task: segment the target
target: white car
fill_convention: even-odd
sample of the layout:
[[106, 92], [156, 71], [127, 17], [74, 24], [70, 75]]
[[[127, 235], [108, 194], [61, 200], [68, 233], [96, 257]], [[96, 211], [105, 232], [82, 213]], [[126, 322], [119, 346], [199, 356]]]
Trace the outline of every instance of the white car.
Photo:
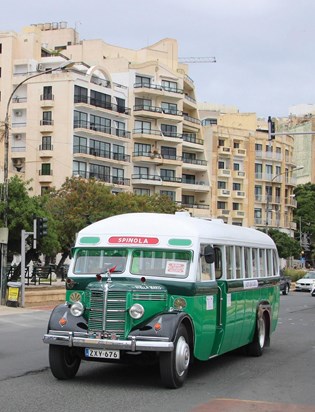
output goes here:
[[295, 289], [297, 291], [312, 291], [315, 285], [315, 271], [311, 271], [306, 274], [300, 279], [296, 282]]

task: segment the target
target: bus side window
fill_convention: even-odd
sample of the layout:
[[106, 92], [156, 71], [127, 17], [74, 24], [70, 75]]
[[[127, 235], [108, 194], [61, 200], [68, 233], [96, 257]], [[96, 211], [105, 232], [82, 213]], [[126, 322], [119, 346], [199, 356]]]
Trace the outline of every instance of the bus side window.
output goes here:
[[201, 280], [204, 281], [208, 281], [212, 278], [211, 275], [211, 264], [206, 262], [205, 255], [204, 257], [205, 249], [206, 245], [201, 245], [201, 250], [200, 248], [201, 254], [200, 262], [201, 270]]
[[215, 269], [215, 277], [216, 279], [220, 279], [221, 278], [223, 273], [222, 266], [222, 252], [220, 247], [215, 246], [214, 248], [215, 254], [215, 263], [214, 261]]

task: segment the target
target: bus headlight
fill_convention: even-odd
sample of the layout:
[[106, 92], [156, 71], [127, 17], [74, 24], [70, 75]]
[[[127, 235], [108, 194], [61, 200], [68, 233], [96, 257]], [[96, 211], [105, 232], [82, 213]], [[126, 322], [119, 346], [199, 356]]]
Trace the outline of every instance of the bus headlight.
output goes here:
[[78, 317], [82, 315], [84, 311], [84, 307], [82, 303], [78, 301], [71, 305], [70, 312], [73, 316]]
[[142, 305], [140, 304], [134, 304], [129, 310], [129, 312], [130, 316], [134, 319], [139, 319], [143, 316], [144, 312], [144, 309]]

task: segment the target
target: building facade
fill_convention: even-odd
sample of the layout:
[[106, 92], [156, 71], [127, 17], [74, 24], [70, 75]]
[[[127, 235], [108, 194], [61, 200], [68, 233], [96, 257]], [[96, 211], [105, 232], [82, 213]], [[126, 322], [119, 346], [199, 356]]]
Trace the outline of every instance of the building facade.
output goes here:
[[51, 187], [60, 187], [67, 176], [93, 177], [111, 186], [114, 192], [131, 191], [138, 194], [151, 195], [155, 193], [167, 195], [195, 215], [210, 216], [210, 181], [208, 169], [208, 161], [205, 157], [203, 132], [198, 115], [194, 84], [188, 75], [186, 66], [178, 63], [177, 41], [166, 39], [138, 51], [112, 46], [100, 40], [79, 41], [75, 30], [67, 28], [66, 22], [26, 27], [21, 34], [11, 33], [1, 33], [0, 41], [1, 45], [0, 64], [2, 69], [1, 86], [1, 117], [5, 118], [6, 104], [12, 91], [16, 88], [9, 107], [10, 128], [9, 149], [9, 175], [18, 174], [27, 180], [31, 179], [35, 194], [39, 194]]

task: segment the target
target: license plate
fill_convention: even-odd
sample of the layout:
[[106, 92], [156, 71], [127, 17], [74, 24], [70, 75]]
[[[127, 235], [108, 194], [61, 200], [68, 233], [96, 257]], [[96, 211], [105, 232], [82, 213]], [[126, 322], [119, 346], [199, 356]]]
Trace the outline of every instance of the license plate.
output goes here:
[[120, 351], [118, 350], [103, 350], [95, 349], [85, 348], [85, 356], [91, 358], [97, 358], [110, 359], [117, 360], [115, 359], [120, 359]]

